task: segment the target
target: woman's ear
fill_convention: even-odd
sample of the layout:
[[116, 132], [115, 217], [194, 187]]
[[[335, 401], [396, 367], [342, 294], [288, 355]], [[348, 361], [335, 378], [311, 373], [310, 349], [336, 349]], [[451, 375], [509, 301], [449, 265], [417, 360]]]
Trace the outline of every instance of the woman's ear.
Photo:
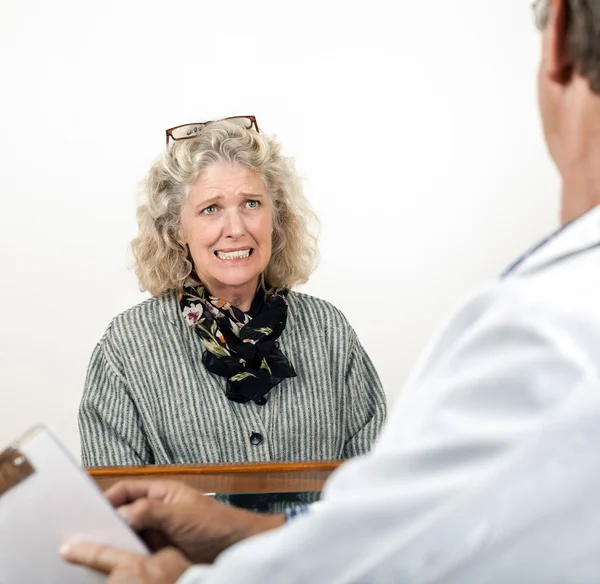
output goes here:
[[188, 240], [186, 235], [182, 224], [180, 224], [179, 228], [179, 232], [177, 238], [178, 242], [183, 246], [186, 247], [188, 246]]

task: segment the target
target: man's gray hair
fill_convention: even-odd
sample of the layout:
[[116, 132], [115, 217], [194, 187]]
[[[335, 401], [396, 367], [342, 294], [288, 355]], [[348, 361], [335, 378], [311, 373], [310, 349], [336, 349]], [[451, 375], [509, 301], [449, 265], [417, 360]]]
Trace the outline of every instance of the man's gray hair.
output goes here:
[[[595, 93], [600, 94], [600, 0], [566, 0], [568, 8], [567, 21], [568, 28], [567, 37], [567, 51], [576, 72], [589, 82], [590, 87]], [[551, 7], [550, 0], [539, 0], [536, 7], [537, 17], [541, 19], [541, 25], [546, 26]]]
[[568, 33], [567, 41], [568, 51], [576, 70], [580, 75], [588, 80], [590, 87], [595, 93], [600, 94], [600, 0], [569, 0]]

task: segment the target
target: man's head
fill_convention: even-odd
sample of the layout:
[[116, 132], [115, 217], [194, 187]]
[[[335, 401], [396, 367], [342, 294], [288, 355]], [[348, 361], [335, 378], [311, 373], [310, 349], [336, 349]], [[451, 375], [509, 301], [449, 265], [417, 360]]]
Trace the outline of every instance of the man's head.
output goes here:
[[600, 138], [600, 0], [539, 0], [534, 4], [538, 26], [543, 30], [542, 56], [538, 78], [539, 102], [545, 135], [550, 153], [563, 177], [579, 158], [588, 156], [590, 147]]

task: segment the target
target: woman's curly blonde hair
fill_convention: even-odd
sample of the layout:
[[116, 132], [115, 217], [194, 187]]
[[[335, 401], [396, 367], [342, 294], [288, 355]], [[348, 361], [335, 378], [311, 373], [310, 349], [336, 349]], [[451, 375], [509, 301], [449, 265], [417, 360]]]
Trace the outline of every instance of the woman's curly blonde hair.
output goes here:
[[182, 209], [188, 194], [188, 187], [205, 168], [221, 162], [231, 162], [243, 165], [261, 176], [272, 199], [274, 211], [274, 231], [272, 237], [272, 254], [263, 276], [271, 286], [287, 288], [306, 282], [316, 265], [318, 255], [316, 235], [311, 231], [311, 222], [317, 219], [308, 204], [291, 160], [282, 156], [280, 145], [272, 138], [230, 122], [221, 121], [209, 124], [194, 138], [176, 141], [152, 167], [145, 182], [141, 201], [137, 210], [139, 233], [131, 245], [135, 261], [135, 271], [142, 291], [147, 291], [156, 296], [179, 290], [185, 285], [200, 283], [192, 277], [192, 265], [187, 247], [180, 240], [180, 222]]

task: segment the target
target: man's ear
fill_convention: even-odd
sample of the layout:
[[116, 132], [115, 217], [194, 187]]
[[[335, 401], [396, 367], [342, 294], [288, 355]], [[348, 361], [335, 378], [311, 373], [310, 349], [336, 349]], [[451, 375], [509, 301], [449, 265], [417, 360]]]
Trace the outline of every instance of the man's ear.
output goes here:
[[545, 40], [548, 44], [546, 70], [549, 77], [555, 82], [563, 85], [569, 82], [573, 73], [573, 64], [568, 53], [567, 38], [569, 27], [570, 13], [569, 11], [568, 0], [552, 0], [549, 18], [545, 33], [547, 35]]

